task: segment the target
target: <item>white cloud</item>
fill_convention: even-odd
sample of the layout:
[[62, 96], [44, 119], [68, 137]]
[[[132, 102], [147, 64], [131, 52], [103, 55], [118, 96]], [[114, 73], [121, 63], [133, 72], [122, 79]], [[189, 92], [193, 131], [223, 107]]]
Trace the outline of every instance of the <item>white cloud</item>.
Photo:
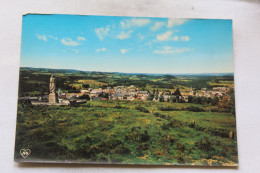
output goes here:
[[131, 18], [133, 19], [121, 21], [120, 23], [122, 28], [138, 27], [141, 27], [146, 25], [150, 23], [152, 21], [149, 19], [143, 19]]
[[181, 41], [189, 41], [190, 40], [189, 36], [182, 36], [181, 39]]
[[179, 54], [185, 52], [191, 51], [193, 49], [185, 47], [181, 48], [173, 47], [166, 46], [159, 50], [154, 50], [153, 53], [158, 54], [164, 55], [171, 54]]
[[101, 49], [96, 49], [96, 52], [104, 52], [108, 49], [104, 48], [99, 48]]
[[77, 54], [79, 53], [79, 51], [75, 49], [72, 50]]
[[174, 36], [173, 39], [174, 41], [178, 41], [179, 39], [179, 37], [178, 36]]
[[147, 46], [149, 46], [151, 48], [153, 46], [151, 45], [155, 43], [159, 41], [158, 40], [154, 39], [156, 40], [151, 40], [143, 45], [142, 47]]
[[100, 27], [102, 28], [97, 28], [96, 27], [95, 32], [100, 40], [103, 41], [104, 37], [107, 36], [110, 30], [109, 26], [105, 27], [107, 28]]
[[189, 41], [190, 39], [190, 37], [188, 36], [172, 36], [173, 32], [171, 31], [167, 31], [167, 32], [157, 35], [157, 40], [160, 41], [172, 41], [170, 40], [175, 41]]
[[119, 51], [123, 54], [127, 53], [128, 50], [126, 49], [122, 49]]
[[139, 36], [140, 40], [144, 40], [145, 37], [140, 33], [138, 33], [138, 38]]
[[53, 35], [49, 35], [48, 37], [55, 40], [58, 40], [58, 37], [52, 36]]
[[127, 32], [125, 33], [126, 32], [121, 32], [118, 36], [117, 34], [117, 38], [123, 40], [123, 39], [127, 39], [131, 37], [131, 35], [130, 34], [134, 31], [131, 30]]
[[168, 31], [162, 34], [157, 35], [157, 40], [162, 41], [167, 41], [171, 39], [172, 31]]
[[69, 46], [77, 46], [80, 44], [78, 42], [74, 41], [70, 38], [63, 38], [61, 41], [64, 45]]
[[42, 40], [46, 42], [48, 41], [46, 35], [36, 35], [39, 40]]
[[172, 28], [172, 27], [177, 25], [181, 25], [188, 21], [190, 19], [175, 19], [169, 18], [168, 21], [168, 25], [167, 26], [168, 28]]
[[151, 27], [152, 32], [153, 31], [156, 31], [160, 29], [161, 27], [165, 25], [165, 23], [163, 22], [157, 22], [154, 24], [155, 25]]
[[85, 37], [78, 36], [77, 39], [79, 41], [85, 41], [86, 40]]

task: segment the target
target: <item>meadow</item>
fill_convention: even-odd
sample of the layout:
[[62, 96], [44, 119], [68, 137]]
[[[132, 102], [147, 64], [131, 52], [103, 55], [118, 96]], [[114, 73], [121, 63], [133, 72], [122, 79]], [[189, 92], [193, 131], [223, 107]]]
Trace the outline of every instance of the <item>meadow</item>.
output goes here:
[[[187, 103], [176, 103], [143, 101], [92, 101], [81, 105], [69, 106], [50, 106], [18, 105], [17, 127], [17, 131], [15, 155], [17, 159], [21, 158], [19, 151], [22, 148], [30, 148], [31, 154], [26, 161], [35, 160], [60, 161], [72, 161], [96, 163], [149, 164], [168, 164], [173, 165], [177, 164], [196, 165], [216, 165], [233, 166], [238, 163], [236, 137], [230, 140], [229, 135], [230, 130], [236, 131], [235, 118], [231, 113], [215, 112], [211, 112], [212, 105], [202, 105]], [[189, 111], [191, 107], [196, 107], [200, 108], [200, 112]], [[162, 109], [171, 107], [171, 110]]]

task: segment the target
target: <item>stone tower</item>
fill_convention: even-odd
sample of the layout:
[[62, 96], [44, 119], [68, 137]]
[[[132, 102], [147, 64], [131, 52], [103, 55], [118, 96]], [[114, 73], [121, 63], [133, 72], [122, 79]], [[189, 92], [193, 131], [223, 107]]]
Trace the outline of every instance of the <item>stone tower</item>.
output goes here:
[[192, 86], [189, 93], [190, 96], [193, 96], [194, 94], [194, 90], [193, 92]]
[[49, 99], [49, 103], [58, 103], [58, 97], [56, 92], [55, 83], [55, 77], [52, 75], [51, 74], [50, 80], [49, 91], [50, 89]]

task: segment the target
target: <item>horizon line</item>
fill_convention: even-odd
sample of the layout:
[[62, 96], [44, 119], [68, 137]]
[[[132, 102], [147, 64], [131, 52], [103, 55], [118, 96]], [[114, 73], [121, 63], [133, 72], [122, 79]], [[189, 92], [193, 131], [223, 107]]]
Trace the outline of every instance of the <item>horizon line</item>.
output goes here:
[[29, 68], [40, 69], [38, 68], [46, 69], [61, 70], [72, 70], [86, 72], [96, 72], [111, 73], [120, 73], [141, 74], [166, 74], [164, 75], [171, 74], [233, 74], [234, 76], [234, 72], [209, 72], [195, 73], [197, 72], [189, 73], [170, 73], [172, 72], [166, 73], [158, 73], [142, 72], [122, 72], [116, 71], [110, 72], [106, 71], [90, 70], [91, 71], [83, 70], [74, 69], [66, 68], [68, 69], [64, 68], [53, 68], [37, 67], [28, 67], [20, 66], [20, 68]]

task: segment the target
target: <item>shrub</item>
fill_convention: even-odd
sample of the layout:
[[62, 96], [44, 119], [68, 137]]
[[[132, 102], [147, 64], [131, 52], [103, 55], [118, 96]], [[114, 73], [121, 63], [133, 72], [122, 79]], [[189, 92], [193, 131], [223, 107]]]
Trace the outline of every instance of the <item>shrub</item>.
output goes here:
[[140, 152], [146, 150], [150, 149], [149, 148], [149, 144], [142, 142], [144, 143], [139, 144], [141, 145], [136, 146], [136, 150]]
[[119, 145], [115, 150], [116, 155], [117, 154], [124, 155], [130, 154], [131, 150], [127, 147], [123, 145]]
[[172, 128], [178, 127], [178, 128], [182, 126], [182, 123], [181, 122], [174, 119], [172, 119], [167, 123], [165, 123], [160, 127], [164, 130], [168, 130]]
[[145, 113], [149, 113], [149, 110], [143, 107], [139, 106], [135, 107], [135, 109]]
[[153, 114], [157, 117], [164, 118], [162, 119], [167, 119], [167, 116], [163, 114], [161, 114], [157, 112], [156, 112]]
[[194, 106], [190, 106], [186, 108], [186, 110], [194, 112], [204, 112], [206, 111], [202, 108]]
[[156, 112], [153, 114], [157, 117], [160, 117], [160, 113]]
[[126, 135], [126, 139], [130, 141], [141, 142], [146, 142], [150, 140], [150, 137], [147, 130], [140, 129], [142, 128], [140, 127], [132, 127], [130, 133]]
[[159, 107], [158, 109], [162, 111], [179, 111], [180, 109], [169, 106], [165, 107]]
[[196, 142], [195, 145], [201, 149], [201, 150], [208, 151], [214, 150], [213, 143], [207, 138], [209, 137], [204, 137], [204, 138]]

